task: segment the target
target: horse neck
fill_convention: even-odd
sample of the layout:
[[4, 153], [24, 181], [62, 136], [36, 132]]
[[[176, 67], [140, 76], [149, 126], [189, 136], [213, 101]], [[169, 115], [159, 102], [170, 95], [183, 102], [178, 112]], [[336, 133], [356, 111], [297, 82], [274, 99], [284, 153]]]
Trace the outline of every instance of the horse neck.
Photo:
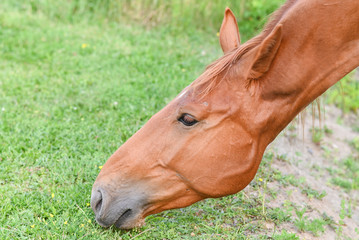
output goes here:
[[322, 94], [330, 87], [359, 65], [359, 1], [355, 0], [339, 1], [335, 2], [326, 0], [308, 1], [303, 0], [296, 3], [282, 18], [280, 22], [283, 26], [283, 36], [281, 46], [269, 72], [263, 81], [261, 98], [265, 103], [263, 107], [271, 110], [272, 131], [269, 138], [270, 142], [287, 126], [294, 117], [310, 103]]

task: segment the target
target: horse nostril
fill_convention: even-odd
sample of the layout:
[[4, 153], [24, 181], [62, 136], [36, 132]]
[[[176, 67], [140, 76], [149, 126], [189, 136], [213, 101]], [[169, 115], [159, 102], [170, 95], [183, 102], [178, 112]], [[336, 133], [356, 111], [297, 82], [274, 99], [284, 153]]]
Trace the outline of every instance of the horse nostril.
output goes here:
[[102, 205], [102, 194], [101, 197], [98, 201], [98, 202], [95, 207], [95, 210], [98, 212], [100, 212]]
[[103, 199], [102, 192], [100, 190], [96, 190], [98, 191], [93, 192], [91, 198], [91, 204], [92, 208], [96, 215], [96, 216], [100, 214], [102, 207]]
[[119, 228], [121, 228], [121, 227], [128, 219], [132, 214], [133, 210], [132, 212], [132, 209], [128, 209], [124, 211], [119, 217], [115, 223], [115, 226]]

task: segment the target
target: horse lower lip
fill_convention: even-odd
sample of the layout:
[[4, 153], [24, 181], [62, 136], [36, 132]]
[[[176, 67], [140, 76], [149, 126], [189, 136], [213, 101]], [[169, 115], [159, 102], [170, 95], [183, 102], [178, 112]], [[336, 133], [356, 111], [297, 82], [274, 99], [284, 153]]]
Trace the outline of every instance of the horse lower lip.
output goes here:
[[126, 220], [126, 218], [128, 218], [131, 214], [132, 210], [131, 209], [127, 209], [126, 211], [122, 213], [120, 217], [119, 217], [115, 223], [115, 226], [119, 228], [121, 227]]
[[96, 218], [97, 223], [101, 226], [105, 228], [107, 228], [111, 226], [113, 224], [108, 224], [101, 221], [103, 220], [97, 219]]

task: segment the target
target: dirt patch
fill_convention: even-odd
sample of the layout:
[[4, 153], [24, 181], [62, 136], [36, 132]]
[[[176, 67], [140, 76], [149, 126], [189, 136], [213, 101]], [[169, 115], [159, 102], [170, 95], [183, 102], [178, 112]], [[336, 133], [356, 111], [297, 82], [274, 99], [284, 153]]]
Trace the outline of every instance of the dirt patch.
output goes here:
[[[294, 176], [303, 187], [290, 185], [286, 187], [281, 186], [277, 181], [268, 183], [268, 188], [277, 193], [276, 197], [267, 203], [270, 208], [278, 207], [283, 208], [285, 203], [289, 203], [298, 207], [307, 209], [302, 217], [308, 220], [319, 219], [317, 218], [326, 219], [332, 223], [327, 225], [326, 224], [324, 233], [314, 234], [307, 231], [300, 231], [293, 221], [283, 223], [278, 226], [268, 224], [269, 228], [274, 227], [278, 230], [285, 229], [290, 232], [295, 232], [302, 239], [339, 239], [344, 238], [359, 239], [359, 190], [355, 188], [348, 189], [332, 181], [340, 174], [345, 174], [345, 167], [344, 163], [345, 159], [350, 158], [359, 163], [359, 153], [352, 145], [353, 139], [359, 139], [359, 133], [352, 129], [359, 126], [359, 117], [354, 114], [343, 115], [340, 109], [331, 106], [325, 108], [325, 116], [321, 123], [324, 127], [326, 133], [313, 137], [312, 130], [313, 125], [311, 116], [306, 116], [304, 132], [301, 124], [295, 124], [290, 126], [268, 147], [267, 151], [273, 151], [276, 155], [275, 159], [272, 164], [272, 168], [277, 170], [284, 174], [289, 174]], [[312, 189], [319, 193], [327, 194], [321, 198], [311, 197], [305, 194], [305, 189]], [[320, 123], [318, 119], [315, 119], [314, 126], [319, 127]], [[297, 213], [293, 210], [292, 216], [298, 219]], [[347, 179], [349, 183], [352, 179]]]

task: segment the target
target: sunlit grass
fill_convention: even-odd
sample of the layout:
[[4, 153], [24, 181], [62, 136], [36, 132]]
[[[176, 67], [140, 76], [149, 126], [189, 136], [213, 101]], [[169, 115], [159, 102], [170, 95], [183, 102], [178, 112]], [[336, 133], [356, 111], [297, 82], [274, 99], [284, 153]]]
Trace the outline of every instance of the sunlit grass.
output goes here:
[[[273, 222], [277, 225], [288, 222], [294, 222], [298, 217], [292, 214], [298, 207], [286, 202], [282, 208], [270, 208], [265, 204], [277, 195], [265, 187], [268, 182], [277, 181], [280, 186], [300, 186], [304, 193], [319, 199], [326, 194], [306, 187], [304, 179], [296, 179], [293, 175], [283, 174], [271, 168], [274, 154], [270, 152], [265, 156], [258, 174], [250, 186], [259, 195], [249, 196], [245, 192], [219, 199], [208, 199], [187, 208], [164, 212], [147, 218], [147, 224], [142, 228], [129, 231], [120, 231], [114, 228], [104, 229], [95, 223], [94, 216], [89, 204], [92, 185], [105, 160], [153, 115], [199, 75], [207, 64], [222, 55], [218, 43], [217, 29], [212, 32], [208, 29], [180, 31], [174, 26], [157, 25], [150, 29], [144, 24], [126, 24], [113, 20], [103, 19], [96, 24], [96, 18], [69, 15], [68, 5], [48, 5], [52, 1], [8, 1], [0, 2], [0, 195], [0, 239], [209, 239], [298, 239], [296, 234], [284, 230], [267, 233], [263, 223]], [[265, 9], [241, 17], [246, 19], [265, 14], [275, 7], [271, 5]], [[307, 230], [320, 236], [322, 223], [318, 222], [319, 230]], [[358, 173], [344, 168], [353, 176]], [[261, 1], [250, 1], [253, 7]], [[244, 33], [245, 39], [254, 32]], [[345, 166], [356, 164], [348, 160]], [[284, 156], [278, 158], [285, 160]]]

